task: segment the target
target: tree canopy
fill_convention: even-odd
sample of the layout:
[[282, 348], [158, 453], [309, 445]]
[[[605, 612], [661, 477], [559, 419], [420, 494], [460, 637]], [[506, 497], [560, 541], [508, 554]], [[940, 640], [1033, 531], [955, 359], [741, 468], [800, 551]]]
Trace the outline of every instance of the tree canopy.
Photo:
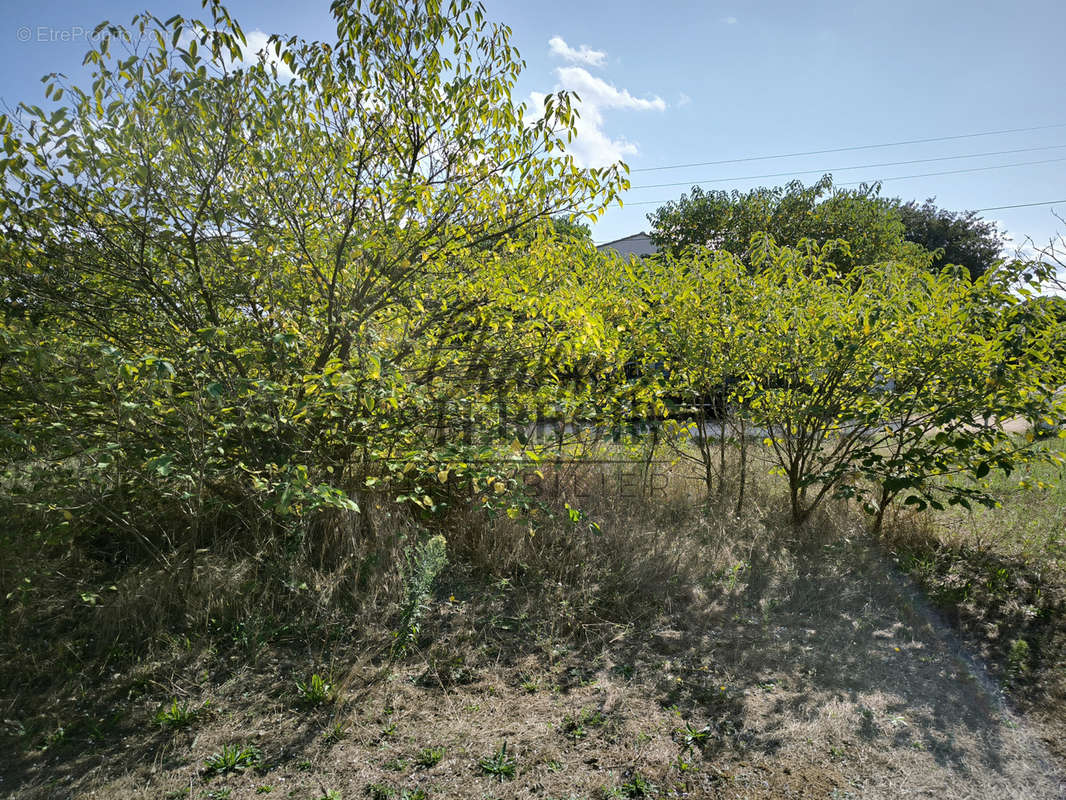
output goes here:
[[933, 254], [931, 270], [950, 264], [964, 266], [975, 279], [997, 262], [1005, 240], [994, 222], [983, 220], [974, 211], [954, 212], [937, 207], [931, 199], [921, 204], [882, 197], [877, 183], [852, 189], [834, 187], [830, 175], [807, 187], [797, 180], [781, 187], [761, 187], [745, 192], [706, 191], [697, 186], [678, 200], [662, 206], [648, 217], [652, 225], [652, 239], [662, 250], [676, 254], [691, 246], [705, 246], [746, 257], [753, 235], [766, 232], [780, 245], [795, 246], [804, 238], [821, 245], [836, 239], [847, 244], [828, 259], [842, 270], [899, 258], [914, 244]]
[[[245, 63], [246, 37], [220, 4], [208, 1], [209, 21], [139, 15], [128, 28], [102, 23], [86, 56], [92, 84], [82, 88], [55, 74], [46, 79], [51, 108], [25, 106], [0, 120], [5, 156], [0, 165], [0, 272], [6, 297], [0, 380], [7, 460], [50, 464], [49, 479], [74, 498], [96, 474], [96, 494], [84, 503], [114, 531], [150, 529], [196, 550], [201, 522], [217, 512], [251, 530], [259, 517], [233, 511], [248, 503], [276, 521], [319, 506], [367, 513], [368, 492], [434, 508], [446, 486], [430, 466], [438, 449], [471, 439], [454, 435], [486, 420], [499, 397], [520, 408], [571, 395], [552, 383], [613, 349], [598, 315], [606, 303], [593, 294], [601, 264], [590, 242], [551, 233], [583, 231], [571, 216], [597, 212], [626, 184], [620, 166], [582, 170], [564, 150], [577, 119], [572, 96], [560, 91], [535, 110], [511, 100], [522, 65], [506, 26], [488, 21], [481, 6], [465, 0], [334, 2], [337, 36], [331, 43], [273, 36], [253, 64]], [[162, 502], [175, 528], [144, 520]], [[54, 503], [41, 503], [49, 524], [67, 524]]]
[[948, 264], [966, 267], [972, 277], [976, 278], [988, 271], [999, 258], [1004, 244], [1004, 239], [996, 224], [982, 219], [974, 211], [952, 212], [936, 206], [932, 197], [919, 205], [916, 201], [904, 202], [897, 200], [896, 207], [904, 226], [904, 235], [907, 241], [914, 243], [935, 254], [931, 265], [935, 268]]
[[847, 270], [857, 265], [878, 263], [901, 256], [907, 249], [902, 221], [891, 200], [880, 197], [878, 185], [847, 189], [833, 186], [831, 176], [827, 175], [808, 187], [798, 180], [779, 187], [761, 187], [745, 192], [706, 191], [697, 186], [677, 201], [668, 203], [647, 216], [652, 225], [651, 238], [661, 250], [674, 254], [695, 246], [727, 251], [747, 260], [750, 255], [752, 236], [768, 233], [780, 245], [795, 246], [804, 238], [821, 245], [836, 240], [847, 244], [838, 247], [830, 259], [839, 269]]

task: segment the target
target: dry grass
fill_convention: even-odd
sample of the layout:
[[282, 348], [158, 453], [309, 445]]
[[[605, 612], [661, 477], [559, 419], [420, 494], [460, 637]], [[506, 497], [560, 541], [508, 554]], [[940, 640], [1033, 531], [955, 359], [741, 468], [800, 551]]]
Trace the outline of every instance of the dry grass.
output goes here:
[[[248, 598], [213, 611], [225, 624], [202, 623], [105, 673], [19, 680], [7, 670], [0, 791], [19, 798], [296, 797], [360, 797], [501, 798], [711, 797], [716, 798], [858, 797], [1056, 798], [1064, 795], [1063, 775], [1024, 720], [1011, 712], [991, 678], [921, 597], [864, 538], [846, 507], [830, 507], [801, 535], [782, 527], [769, 481], [749, 485], [751, 513], [742, 518], [702, 508], [692, 476], [671, 467], [650, 498], [603, 491], [602, 467], [566, 468], [534, 520], [469, 512], [449, 520], [450, 567], [440, 578], [411, 653], [395, 664], [386, 658], [400, 585], [382, 590], [376, 605], [347, 620], [332, 611], [305, 615], [303, 624], [278, 618], [279, 605], [256, 610]], [[203, 761], [226, 744], [253, 745], [263, 754], [260, 766], [242, 773], [206, 775]], [[207, 597], [255, 578], [241, 560], [204, 564]], [[161, 601], [143, 576], [130, 575], [110, 613], [118, 620], [131, 604]], [[337, 702], [313, 707], [301, 702], [295, 685], [317, 671], [335, 686]], [[208, 708], [182, 729], [161, 728], [154, 715], [175, 698], [190, 709]], [[309, 560], [307, 595], [328, 599], [342, 576]], [[502, 780], [479, 766], [505, 743], [515, 762], [515, 777]], [[584, 512], [573, 520], [566, 504]]]
[[1004, 499], [1002, 508], [901, 520], [891, 532], [891, 545], [900, 565], [913, 576], [934, 603], [989, 668], [1015, 705], [1043, 725], [1045, 742], [1061, 759], [1066, 760], [1066, 621], [1066, 473], [1046, 463], [1035, 465], [1029, 473], [1009, 479], [1001, 475], [988, 476]]

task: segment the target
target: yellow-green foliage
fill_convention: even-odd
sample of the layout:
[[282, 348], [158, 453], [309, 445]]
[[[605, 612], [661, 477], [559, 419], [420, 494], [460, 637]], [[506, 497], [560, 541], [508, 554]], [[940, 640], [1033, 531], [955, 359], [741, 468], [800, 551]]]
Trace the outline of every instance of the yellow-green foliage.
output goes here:
[[[588, 407], [588, 372], [608, 369], [619, 333], [603, 319], [618, 301], [599, 292], [607, 278], [590, 242], [554, 235], [550, 215], [595, 214], [625, 183], [621, 169], [582, 170], [561, 150], [577, 119], [569, 94], [552, 94], [534, 123], [510, 97], [521, 68], [506, 27], [489, 22], [474, 4], [421, 4], [417, 14], [401, 3], [335, 4], [338, 39], [330, 47], [300, 40], [272, 40], [283, 56], [234, 70], [231, 58], [245, 37], [221, 6], [211, 3], [212, 21], [137, 17], [130, 28], [104, 27], [85, 58], [94, 75], [88, 88], [48, 78], [54, 113], [30, 106], [0, 121], [6, 147], [0, 192], [2, 282], [9, 296], [3, 331], [4, 459], [36, 473], [17, 503], [42, 515], [44, 527], [64, 538], [91, 521], [157, 551], [177, 545], [192, 553], [220, 529], [256, 534], [284, 528], [306, 535], [308, 514], [357, 515], [377, 499], [407, 503], [417, 517], [469, 491], [469, 476], [492, 477], [455, 451], [476, 455], [506, 401], [507, 413], [521, 418], [553, 406]], [[137, 55], [120, 64], [116, 54], [129, 47]]]

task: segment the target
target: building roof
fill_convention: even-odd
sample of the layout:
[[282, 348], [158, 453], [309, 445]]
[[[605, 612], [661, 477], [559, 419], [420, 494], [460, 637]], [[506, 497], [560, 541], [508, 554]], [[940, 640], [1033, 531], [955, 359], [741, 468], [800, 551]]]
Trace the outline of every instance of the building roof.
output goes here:
[[597, 249], [601, 251], [611, 250], [624, 257], [629, 256], [645, 257], [656, 254], [658, 249], [645, 231], [598, 245]]

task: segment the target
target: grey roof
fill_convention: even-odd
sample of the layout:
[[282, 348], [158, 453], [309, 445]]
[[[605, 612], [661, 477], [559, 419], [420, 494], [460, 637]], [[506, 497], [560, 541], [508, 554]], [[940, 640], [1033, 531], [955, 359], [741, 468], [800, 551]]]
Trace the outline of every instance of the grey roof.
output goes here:
[[632, 235], [598, 245], [597, 249], [601, 251], [611, 250], [624, 257], [631, 256], [643, 257], [653, 255], [659, 251], [646, 232], [641, 232]]

